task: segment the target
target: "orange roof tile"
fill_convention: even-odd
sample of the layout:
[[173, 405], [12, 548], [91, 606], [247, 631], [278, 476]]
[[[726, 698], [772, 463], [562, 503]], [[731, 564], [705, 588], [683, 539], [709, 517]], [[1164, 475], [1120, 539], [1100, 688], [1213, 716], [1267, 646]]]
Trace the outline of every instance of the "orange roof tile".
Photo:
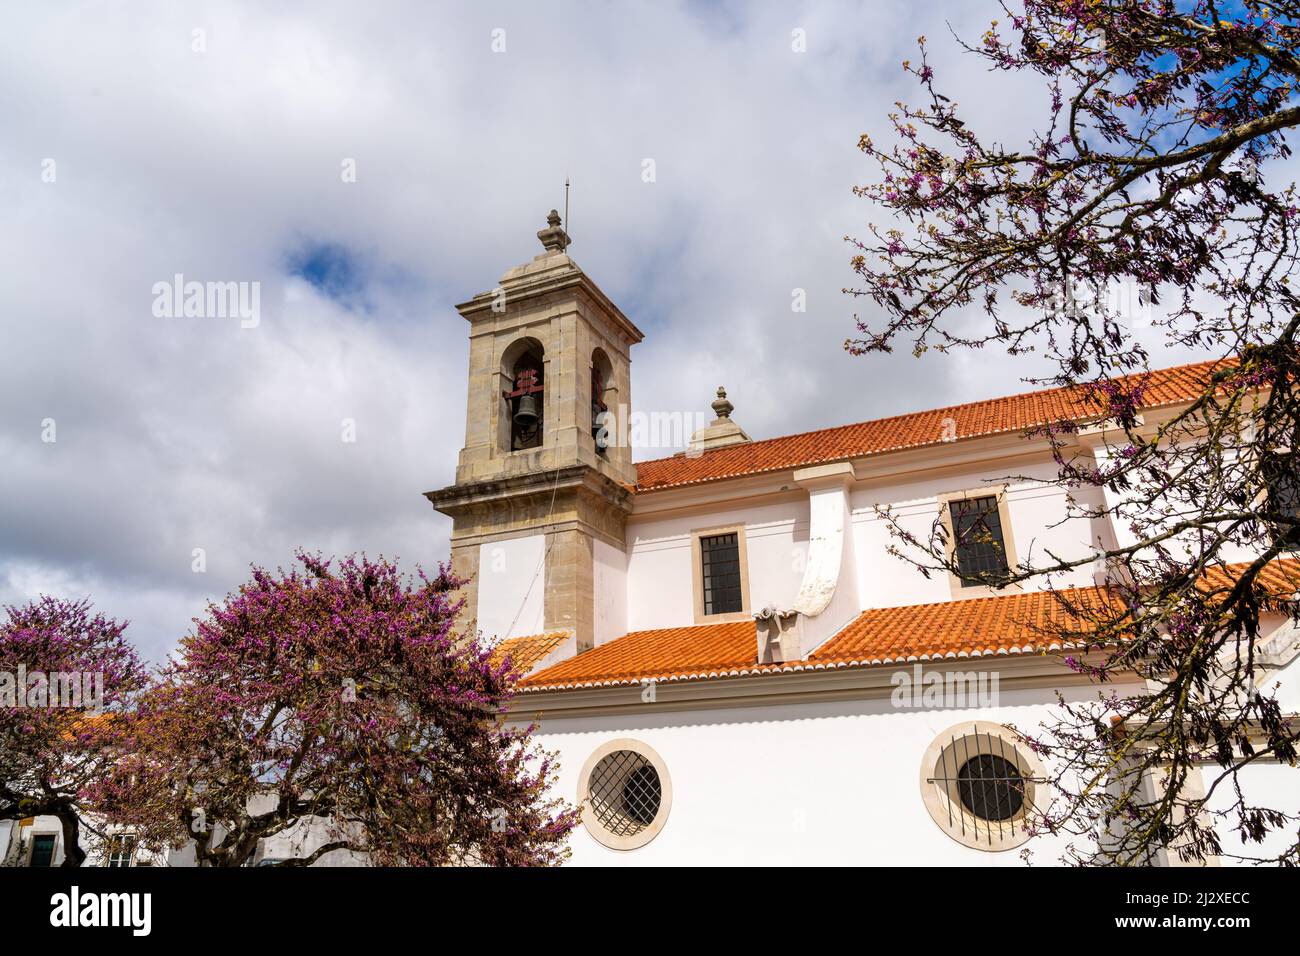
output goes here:
[[[1042, 653], [1082, 646], [1088, 622], [1073, 615], [1073, 608], [1102, 610], [1114, 597], [1103, 588], [1090, 587], [1013, 593], [989, 597], [866, 610], [805, 660], [776, 664], [758, 664], [755, 623], [747, 621], [633, 632], [529, 676], [519, 686], [524, 691], [702, 679], [995, 655]], [[1261, 572], [1260, 580], [1274, 596], [1290, 597], [1300, 590], [1300, 559], [1276, 560]], [[1228, 580], [1222, 569], [1210, 573], [1222, 583]], [[1078, 627], [1080, 640], [1061, 639]], [[1226, 573], [1237, 574], [1244, 565], [1231, 565]]]
[[1072, 628], [1087, 629], [1087, 624], [1072, 616], [1069, 605], [1101, 608], [1109, 598], [1101, 588], [1080, 588], [1057, 592], [1037, 591], [937, 603], [867, 610], [809, 657], [814, 662], [886, 663], [900, 660], [976, 656], [994, 653], [1031, 652], [1041, 649], [1043, 633], [1063, 634]]
[[[1261, 569], [1255, 580], [1268, 596], [1274, 599], [1290, 599], [1300, 592], [1300, 559], [1278, 559], [1270, 562]], [[1237, 563], [1223, 567], [1213, 567], [1206, 572], [1204, 590], [1210, 591], [1229, 588], [1234, 585], [1241, 575], [1250, 565], [1246, 563]]]
[[524, 680], [521, 685], [525, 691], [543, 686], [570, 686], [635, 683], [643, 680], [690, 676], [703, 677], [755, 666], [757, 653], [755, 623], [750, 620], [717, 624], [633, 632], [554, 665]]
[[[692, 457], [684, 454], [636, 463], [638, 492], [807, 466], [942, 443], [945, 433], [945, 418], [956, 422], [958, 439], [1014, 432], [1058, 422], [1084, 420], [1097, 416], [1101, 411], [1083, 387], [1042, 390], [710, 450]], [[1159, 370], [1131, 378], [1144, 381], [1144, 407], [1154, 408], [1198, 397], [1217, 362], [1206, 362]]]
[[558, 631], [506, 639], [500, 642], [493, 650], [489, 660], [494, 665], [498, 665], [508, 658], [516, 671], [527, 674], [561, 644], [568, 636], [568, 632]]
[[[1062, 603], [1049, 592], [1030, 592], [994, 597], [890, 608], [866, 610], [806, 661], [758, 665], [755, 622], [748, 621], [634, 632], [536, 673], [520, 683], [523, 691], [694, 679], [894, 663], [906, 661], [1033, 652], [1058, 648], [1044, 645], [1037, 630], [1051, 623], [1067, 623]], [[1101, 589], [1089, 588], [1066, 591], [1072, 601], [1092, 603], [1103, 599]]]

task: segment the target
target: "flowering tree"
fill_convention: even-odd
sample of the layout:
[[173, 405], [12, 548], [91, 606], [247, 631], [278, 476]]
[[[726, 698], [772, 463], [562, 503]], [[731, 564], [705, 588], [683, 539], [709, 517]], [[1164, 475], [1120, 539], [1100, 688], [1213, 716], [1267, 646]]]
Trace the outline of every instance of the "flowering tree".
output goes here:
[[[1098, 537], [1089, 556], [1035, 553], [983, 582], [998, 587], [1032, 578], [1050, 583], [1078, 569], [1094, 568], [1105, 599], [1083, 601], [1077, 592], [1054, 590], [1072, 624], [1044, 636], [1086, 646], [1070, 663], [1098, 681], [1142, 677], [1152, 692], [1126, 695], [1111, 691], [1095, 705], [1063, 707], [1061, 722], [1031, 743], [1056, 759], [1056, 802], [1039, 810], [1041, 828], [1075, 836], [1066, 858], [1081, 863], [1142, 864], [1162, 850], [1191, 860], [1219, 854], [1300, 863], [1294, 816], [1253, 802], [1238, 780], [1243, 768], [1265, 759], [1294, 764], [1300, 724], [1286, 720], [1261, 670], [1259, 639], [1296, 614], [1300, 576], [1290, 555], [1300, 541], [1298, 372], [1297, 201], [1294, 185], [1270, 186], [1271, 175], [1291, 155], [1284, 134], [1300, 121], [1300, 4], [1283, 0], [1023, 0], [967, 51], [998, 71], [1040, 78], [1046, 97], [1041, 123], [1020, 148], [983, 139], [939, 86], [922, 36], [919, 62], [903, 63], [921, 89], [921, 103], [892, 114], [893, 142], [883, 148], [864, 136], [860, 146], [882, 171], [880, 180], [858, 191], [890, 215], [856, 243], [857, 294], [878, 306], [846, 346], [854, 353], [889, 351], [902, 339], [916, 352], [999, 346], [1016, 356], [1036, 351], [1051, 360], [1036, 384], [1061, 386], [1071, 413], [1043, 428], [1074, 518], [1107, 518], [1116, 535]], [[1189, 401], [1157, 410], [1146, 342], [1157, 336], [1219, 359], [1180, 385]], [[928, 536], [910, 534], [892, 518], [896, 550], [928, 569], [958, 570], [940, 525]], [[1289, 846], [1277, 854], [1257, 850], [1268, 833], [1289, 834]], [[1079, 441], [1080, 422], [1101, 428], [1102, 440]], [[1191, 781], [1205, 767], [1203, 792]]]
[[89, 602], [42, 597], [24, 606], [6, 606], [0, 626], [0, 821], [43, 815], [56, 816], [61, 823], [65, 866], [80, 866], [86, 857], [81, 838], [97, 826], [87, 793], [113, 763], [122, 732], [120, 717], [148, 683], [148, 673], [123, 635], [126, 625], [94, 612]]
[[529, 730], [506, 725], [502, 715], [515, 676], [474, 641], [454, 634], [456, 581], [444, 567], [436, 577], [405, 580], [393, 564], [349, 556], [337, 564], [299, 552], [300, 569], [273, 574], [254, 567], [252, 580], [200, 619], [133, 718], [129, 752], [98, 793], [115, 820], [137, 827], [147, 846], [178, 846], [191, 839], [200, 865], [237, 866], [251, 861], [261, 840], [279, 835], [294, 849], [280, 865], [309, 865], [331, 850], [354, 850], [382, 864], [433, 865], [464, 863], [543, 866], [565, 858], [565, 837], [576, 821], [576, 813], [546, 793], [555, 776], [550, 758], [530, 745]]

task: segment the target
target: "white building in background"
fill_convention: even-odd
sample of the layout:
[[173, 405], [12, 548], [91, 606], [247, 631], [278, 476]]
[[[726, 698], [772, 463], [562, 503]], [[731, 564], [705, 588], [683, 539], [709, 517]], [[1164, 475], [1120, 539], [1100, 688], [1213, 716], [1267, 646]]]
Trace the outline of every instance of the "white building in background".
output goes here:
[[[66, 843], [59, 818], [52, 816], [36, 816], [20, 820], [0, 820], [0, 867], [56, 867], [62, 865], [66, 857]], [[126, 827], [96, 825], [96, 829], [82, 828], [78, 839], [86, 855], [85, 866], [140, 867], [167, 865], [164, 857], [139, 846], [136, 839]]]
[[[1043, 647], [1033, 627], [1062, 612], [1050, 594], [1029, 586], [992, 590], [956, 576], [925, 576], [896, 556], [880, 508], [889, 508], [907, 530], [926, 540], [934, 523], [982, 528], [983, 545], [969, 535], [958, 556], [964, 569], [993, 571], [1034, 555], [1084, 556], [1123, 541], [1128, 530], [1082, 520], [1062, 521], [1067, 509], [1048, 442], [1024, 437], [1030, 427], [1083, 413], [1067, 391], [1037, 392], [755, 442], [731, 418], [734, 408], [722, 389], [686, 454], [633, 463], [636, 430], [657, 427], [632, 409], [630, 349], [643, 335], [567, 254], [568, 239], [553, 211], [539, 257], [504, 274], [498, 287], [457, 307], [471, 326], [466, 440], [453, 485], [426, 496], [452, 520], [453, 564], [470, 581], [466, 596], [479, 630], [530, 673], [511, 709], [520, 721], [537, 721], [542, 745], [560, 755], [562, 794], [583, 805], [584, 822], [571, 839], [577, 864], [1017, 864], [1024, 848], [1041, 864], [1057, 861], [1064, 841], [1026, 834], [1025, 807], [1048, 799], [1045, 769], [1009, 728], [1032, 732], [1048, 720], [1058, 691], [1068, 700], [1097, 699], [1098, 689], [1063, 663], [1069, 648]], [[1297, 631], [1282, 617], [1270, 620], [1261, 651], [1288, 710], [1300, 713]], [[1158, 372], [1146, 390], [1145, 424], [1153, 427], [1196, 394], [1205, 365]], [[1261, 763], [1244, 774], [1252, 797], [1265, 806], [1300, 811], [1293, 768]], [[1103, 461], [1110, 452], [1102, 428], [1083, 429], [1076, 452]], [[1053, 586], [1093, 589], [1101, 582], [1086, 568]], [[1290, 565], [1280, 570], [1294, 592], [1300, 577]], [[1103, 504], [1100, 488], [1073, 491]], [[1107, 691], [1140, 691], [1137, 681]]]

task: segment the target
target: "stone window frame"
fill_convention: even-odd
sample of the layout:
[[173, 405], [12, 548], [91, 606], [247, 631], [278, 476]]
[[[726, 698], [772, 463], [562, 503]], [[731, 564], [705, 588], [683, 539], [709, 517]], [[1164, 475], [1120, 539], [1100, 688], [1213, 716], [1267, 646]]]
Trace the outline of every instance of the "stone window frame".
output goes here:
[[[742, 523], [691, 529], [691, 568], [694, 620], [696, 624], [705, 624], [741, 621], [752, 619], [752, 609], [749, 586], [746, 535], [746, 526]], [[704, 614], [704, 588], [701, 538], [735, 532], [737, 540], [742, 606], [739, 611], [714, 614]]]
[[29, 827], [14, 826], [10, 835], [11, 840], [20, 839], [22, 829], [28, 829], [25, 849], [22, 854], [19, 866], [25, 868], [32, 868], [37, 837], [53, 837], [50, 868], [58, 868], [61, 864], [57, 862], [63, 841], [61, 828], [54, 824], [43, 824], [34, 821]]
[[[130, 868], [135, 866], [140, 847], [138, 835], [128, 829], [119, 832], [109, 833], [103, 839], [103, 861], [102, 865], [106, 868]], [[113, 862], [116, 857], [120, 862]]]
[[[1260, 460], [1261, 476], [1263, 480], [1263, 486], [1254, 501], [1255, 508], [1271, 509], [1275, 489], [1265, 469], [1279, 461], [1288, 461], [1293, 464], [1300, 463], [1300, 450], [1294, 449], [1287, 445], [1279, 445], [1263, 452]], [[1279, 529], [1266, 522], [1270, 540], [1282, 547], [1286, 555], [1300, 551], [1300, 541], [1279, 541], [1283, 536]]]
[[[600, 844], [610, 849], [624, 851], [637, 849], [650, 843], [663, 829], [671, 811], [673, 792], [671, 780], [666, 763], [655, 749], [643, 741], [633, 738], [616, 738], [606, 742], [594, 750], [583, 765], [578, 778], [577, 797], [582, 821], [587, 832]], [[596, 768], [603, 759], [611, 754], [624, 750], [633, 752], [644, 758], [654, 768], [659, 780], [661, 795], [659, 808], [653, 821], [637, 833], [626, 836], [615, 835], [604, 828], [597, 819], [591, 805], [589, 794], [590, 782]]]
[[[1008, 498], [1008, 485], [1004, 483], [939, 494], [936, 498], [939, 508], [939, 516], [947, 536], [945, 555], [950, 564], [954, 559], [957, 540], [951, 517], [950, 502], [990, 497], [996, 498], [1003, 541], [1003, 548], [1009, 573], [1014, 573], [1019, 566], [1012, 527]], [[954, 600], [1005, 595], [1010, 590], [1021, 590], [1019, 584], [998, 588], [987, 585], [976, 585], [964, 586], [961, 578], [950, 569], [948, 575], [951, 594]]]
[[[919, 778], [922, 801], [932, 820], [950, 838], [966, 847], [986, 852], [1002, 852], [1022, 846], [1032, 838], [1025, 824], [1030, 809], [1045, 804], [1049, 786], [1044, 765], [1011, 728], [1003, 724], [980, 720], [967, 720], [950, 726], [934, 738], [922, 757]], [[952, 790], [936, 780], [944, 754], [956, 745], [973, 739], [962, 752], [963, 756], [972, 757], [987, 753], [1012, 759], [1026, 782], [1023, 807], [994, 832], [965, 808]], [[990, 750], [990, 737], [995, 744]]]

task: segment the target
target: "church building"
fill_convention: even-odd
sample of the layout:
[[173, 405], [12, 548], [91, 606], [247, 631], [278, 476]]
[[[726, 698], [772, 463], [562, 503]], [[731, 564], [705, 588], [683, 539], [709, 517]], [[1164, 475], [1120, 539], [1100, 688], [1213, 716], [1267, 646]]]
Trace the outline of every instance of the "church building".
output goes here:
[[[1026, 434], [1034, 426], [1087, 415], [1075, 392], [1046, 390], [768, 439], [752, 440], [724, 389], [697, 396], [713, 417], [676, 456], [638, 462], [618, 420], [633, 408], [631, 352], [643, 333], [569, 256], [569, 238], [552, 211], [537, 257], [504, 273], [498, 285], [456, 307], [469, 324], [469, 372], [465, 437], [452, 486], [425, 495], [450, 519], [453, 567], [467, 579], [465, 620], [526, 673], [510, 712], [559, 757], [562, 796], [582, 805], [583, 823], [571, 836], [572, 863], [589, 865], [770, 864], [1021, 865], [1022, 853], [1041, 865], [1059, 862], [1064, 840], [1029, 832], [1028, 811], [1051, 800], [1048, 770], [1014, 731], [1036, 732], [1058, 701], [1096, 700], [1101, 689], [1064, 662], [1072, 648], [1044, 642], [1040, 630], [1064, 612], [1049, 592], [1030, 583], [991, 589], [986, 576], [1046, 550], [1070, 559], [1126, 542], [1127, 528], [1070, 518], [1049, 442]], [[1280, 680], [1285, 710], [1300, 712], [1300, 632], [1281, 616], [1269, 619], [1260, 651], [1269, 683]], [[894, 554], [883, 510], [923, 541], [941, 521], [963, 575], [925, 575]], [[1145, 393], [1144, 422], [1153, 428], [1198, 393], [1204, 365], [1157, 371]], [[1258, 802], [1296, 812], [1292, 767], [1259, 764], [1246, 777]], [[1112, 452], [1104, 423], [1083, 423], [1075, 451], [1103, 463]], [[1098, 589], [1105, 571], [1086, 564], [1053, 588]], [[1080, 486], [1071, 492], [1102, 508], [1110, 491]], [[1104, 690], [1122, 695], [1144, 690], [1137, 677]]]

